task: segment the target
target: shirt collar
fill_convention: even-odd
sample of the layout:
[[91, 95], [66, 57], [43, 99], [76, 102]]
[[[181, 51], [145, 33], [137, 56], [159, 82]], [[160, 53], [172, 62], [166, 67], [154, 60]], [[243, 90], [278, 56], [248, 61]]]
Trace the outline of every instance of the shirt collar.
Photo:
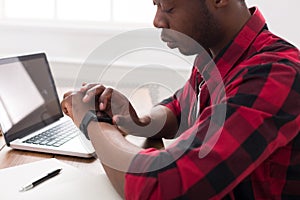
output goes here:
[[209, 79], [218, 77], [223, 80], [225, 76], [234, 65], [242, 56], [250, 46], [261, 31], [265, 25], [265, 20], [260, 11], [255, 7], [249, 9], [252, 15], [248, 21], [237, 35], [219, 54], [214, 60], [210, 58], [207, 52], [200, 53], [195, 60], [195, 65], [198, 69], [200, 73], [207, 82]]

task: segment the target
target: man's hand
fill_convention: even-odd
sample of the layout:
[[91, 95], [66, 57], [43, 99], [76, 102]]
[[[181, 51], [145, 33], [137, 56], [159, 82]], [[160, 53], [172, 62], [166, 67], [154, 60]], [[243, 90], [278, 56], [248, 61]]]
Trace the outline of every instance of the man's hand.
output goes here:
[[91, 104], [82, 102], [82, 99], [84, 95], [82, 92], [71, 91], [73, 92], [68, 92], [64, 94], [63, 100], [61, 103], [61, 107], [64, 113], [70, 117], [73, 121], [78, 128], [84, 116], [88, 111], [89, 110], [95, 110], [95, 106]]
[[85, 94], [82, 100], [84, 103], [95, 104], [98, 109], [105, 112], [111, 116], [114, 124], [118, 125], [119, 128], [124, 132], [129, 133], [135, 130], [137, 130], [141, 127], [147, 126], [151, 122], [150, 117], [139, 118], [135, 110], [132, 105], [129, 101], [124, 95], [117, 91], [111, 88], [108, 88], [100, 84], [84, 84], [80, 91]]

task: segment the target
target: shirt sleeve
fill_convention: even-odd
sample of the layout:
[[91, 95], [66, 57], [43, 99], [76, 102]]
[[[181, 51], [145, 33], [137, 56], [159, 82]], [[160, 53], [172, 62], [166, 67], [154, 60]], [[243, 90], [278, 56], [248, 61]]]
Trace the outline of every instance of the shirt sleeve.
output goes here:
[[181, 115], [181, 109], [180, 104], [177, 98], [178, 94], [180, 94], [183, 89], [182, 87], [181, 89], [177, 91], [174, 95], [168, 98], [163, 100], [163, 101], [158, 104], [159, 105], [160, 105], [164, 106], [168, 108], [173, 112], [177, 119], [177, 123], [180, 123]]
[[[125, 193], [127, 199], [173, 199], [177, 198], [196, 199], [220, 199], [230, 192], [243, 180], [248, 176], [277, 149], [288, 144], [300, 131], [300, 82], [299, 73], [293, 68], [281, 63], [276, 63], [247, 68], [226, 87], [226, 95], [217, 103], [205, 108], [194, 125], [183, 133], [171, 146], [164, 150], [147, 149], [140, 152], [134, 159], [126, 176]], [[220, 120], [220, 116], [224, 116], [225, 121]]]

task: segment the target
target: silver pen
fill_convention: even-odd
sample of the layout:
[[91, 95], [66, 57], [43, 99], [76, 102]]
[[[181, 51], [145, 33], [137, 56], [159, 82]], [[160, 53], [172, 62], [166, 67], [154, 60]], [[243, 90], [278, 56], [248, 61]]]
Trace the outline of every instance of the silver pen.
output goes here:
[[44, 176], [33, 182], [20, 188], [20, 190], [18, 191], [23, 192], [29, 190], [43, 182], [45, 182], [45, 181], [50, 179], [50, 178], [54, 177], [59, 174], [62, 169], [57, 169], [53, 171]]

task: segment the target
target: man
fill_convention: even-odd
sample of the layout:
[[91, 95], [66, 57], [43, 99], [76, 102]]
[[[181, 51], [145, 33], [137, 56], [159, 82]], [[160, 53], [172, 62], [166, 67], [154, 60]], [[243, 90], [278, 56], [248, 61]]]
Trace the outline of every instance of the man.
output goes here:
[[[99, 84], [85, 84], [80, 91], [66, 94], [62, 103], [63, 111], [72, 118], [78, 127], [89, 109], [95, 109], [92, 100], [97, 99], [96, 110], [104, 111], [112, 117], [114, 125], [101, 122], [89, 122], [87, 132], [112, 183], [121, 196], [131, 199], [300, 199], [300, 193], [300, 72], [299, 52], [295, 47], [269, 32], [261, 13], [255, 8], [248, 9], [243, 0], [153, 0], [158, 9], [153, 24], [159, 28], [163, 28], [162, 38], [170, 48], [177, 48], [184, 54], [198, 54], [190, 78], [185, 85], [172, 96], [153, 108], [149, 116], [139, 117], [125, 96], [114, 90]], [[178, 137], [177, 142], [164, 150], [151, 148], [143, 150], [127, 141], [122, 135], [132, 134], [154, 138], [171, 138]], [[216, 64], [213, 68], [211, 62], [204, 59], [201, 52], [187, 41], [177, 41], [177, 34], [172, 34], [170, 29], [186, 35], [203, 46]], [[201, 89], [200, 104], [196, 112], [194, 106], [198, 102], [197, 96]], [[154, 127], [162, 127], [158, 132]]]

